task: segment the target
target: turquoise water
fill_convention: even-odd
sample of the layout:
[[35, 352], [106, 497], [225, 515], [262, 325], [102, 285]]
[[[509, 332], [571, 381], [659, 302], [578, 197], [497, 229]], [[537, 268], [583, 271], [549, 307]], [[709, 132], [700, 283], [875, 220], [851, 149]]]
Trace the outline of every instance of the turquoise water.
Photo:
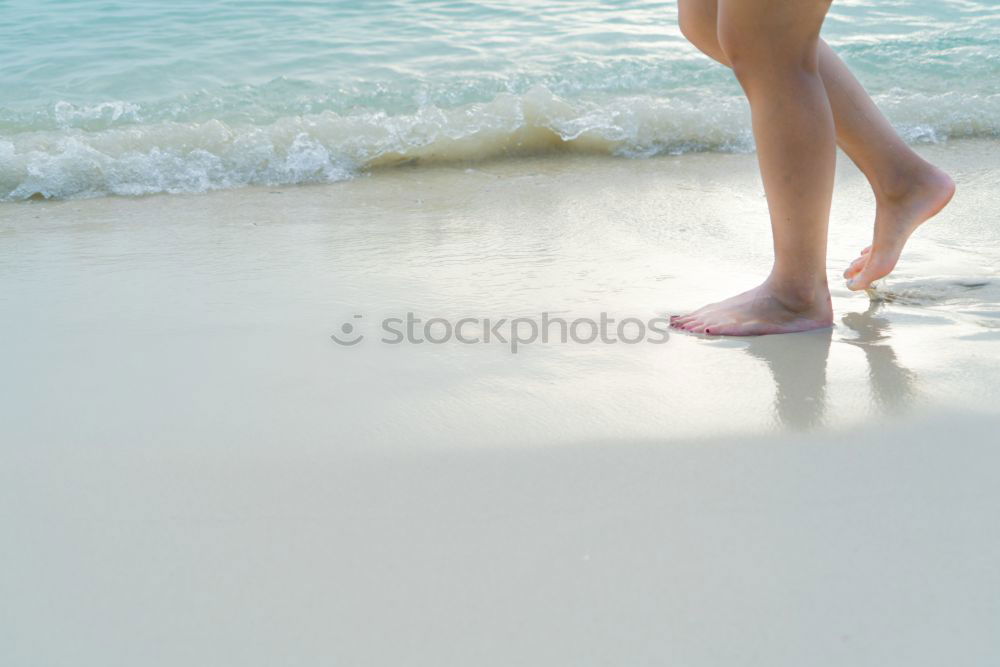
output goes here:
[[[555, 150], [576, 150], [634, 157], [683, 152], [752, 150], [746, 105], [730, 73], [697, 52], [679, 35], [674, 2], [573, 0], [464, 2], [456, 0], [388, 0], [374, 2], [75, 0], [12, 0], [0, 3], [0, 200], [202, 191], [246, 185], [330, 182], [350, 178], [367, 168], [400, 162], [469, 159]], [[823, 33], [856, 72], [906, 138], [916, 142], [941, 142], [953, 137], [1000, 136], [1000, 7], [995, 0], [836, 0]]]

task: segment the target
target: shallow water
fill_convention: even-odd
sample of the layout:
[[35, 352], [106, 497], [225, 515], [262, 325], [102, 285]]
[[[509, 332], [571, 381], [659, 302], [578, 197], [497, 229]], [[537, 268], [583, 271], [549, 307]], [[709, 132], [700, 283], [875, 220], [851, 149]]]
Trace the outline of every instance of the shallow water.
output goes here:
[[[194, 192], [252, 184], [327, 182], [352, 178], [360, 169], [416, 159], [434, 161], [569, 149], [637, 157], [697, 151], [744, 151], [752, 149], [745, 103], [730, 73], [695, 51], [679, 34], [674, 2], [571, 0], [551, 2], [404, 0], [377, 3], [335, 2], [78, 2], [14, 0], [0, 7], [0, 200], [170, 192]], [[996, 136], [1000, 130], [1000, 13], [990, 0], [864, 2], [836, 1], [825, 26], [825, 35], [855, 70], [905, 136], [916, 142], [937, 142], [956, 137]]]

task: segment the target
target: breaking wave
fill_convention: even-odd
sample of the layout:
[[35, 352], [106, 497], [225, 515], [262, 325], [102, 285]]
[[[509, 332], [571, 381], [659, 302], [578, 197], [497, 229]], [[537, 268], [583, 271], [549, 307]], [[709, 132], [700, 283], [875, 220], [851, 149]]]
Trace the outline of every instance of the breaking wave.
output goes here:
[[[595, 99], [567, 101], [541, 85], [520, 94], [501, 92], [488, 101], [450, 106], [426, 102], [404, 112], [391, 113], [359, 105], [342, 109], [315, 99], [279, 105], [243, 105], [227, 110], [225, 99], [201, 96], [150, 106], [116, 100], [83, 107], [63, 102], [33, 113], [0, 111], [0, 200], [201, 192], [250, 185], [281, 185], [340, 182], [365, 171], [399, 165], [469, 161], [558, 152], [576, 152], [633, 158], [700, 152], [752, 152], [747, 104], [739, 95], [700, 94], [690, 89], [678, 95], [608, 95]], [[936, 96], [887, 93], [877, 100], [908, 141], [939, 142], [958, 137], [1000, 137], [1000, 95], [946, 93]]]

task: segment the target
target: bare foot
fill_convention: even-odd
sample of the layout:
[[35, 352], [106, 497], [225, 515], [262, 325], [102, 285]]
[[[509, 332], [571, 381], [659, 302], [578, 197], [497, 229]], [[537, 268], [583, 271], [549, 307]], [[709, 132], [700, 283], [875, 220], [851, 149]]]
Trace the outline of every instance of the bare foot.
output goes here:
[[855, 291], [869, 288], [872, 282], [889, 274], [894, 268], [906, 242], [916, 228], [942, 210], [950, 201], [955, 191], [955, 184], [947, 174], [926, 162], [919, 175], [908, 179], [902, 192], [893, 197], [885, 196], [878, 198], [873, 244], [862, 251], [860, 256], [854, 260], [844, 273], [848, 288]]
[[825, 282], [803, 294], [801, 289], [789, 290], [778, 289], [770, 279], [758, 287], [726, 300], [706, 306], [687, 315], [671, 317], [671, 326], [691, 332], [718, 335], [743, 336], [799, 332], [832, 326], [832, 309], [829, 292]]

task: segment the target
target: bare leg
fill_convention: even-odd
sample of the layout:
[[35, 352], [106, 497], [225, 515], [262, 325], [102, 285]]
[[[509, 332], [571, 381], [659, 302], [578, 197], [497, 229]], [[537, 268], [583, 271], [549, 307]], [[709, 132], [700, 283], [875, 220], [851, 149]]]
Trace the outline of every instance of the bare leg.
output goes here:
[[[865, 289], [875, 280], [887, 274], [893, 269], [905, 242], [916, 227], [940, 211], [950, 200], [956, 186], [946, 174], [924, 160], [901, 139], [844, 63], [826, 43], [820, 40], [818, 48], [819, 69], [833, 112], [839, 145], [867, 176], [876, 198], [877, 208], [873, 246], [864, 250], [845, 272], [844, 277], [854, 279], [849, 285], [852, 289]], [[710, 57], [728, 66], [730, 61], [718, 41], [718, 0], [679, 0], [682, 31], [691, 42]]]
[[676, 320], [675, 325], [694, 332], [729, 335], [750, 335], [803, 331], [832, 325], [832, 311], [826, 277], [826, 241], [836, 155], [835, 128], [831, 107], [818, 68], [818, 36], [830, 0], [720, 0], [718, 22], [720, 44], [750, 102], [758, 157], [770, 211], [775, 257], [771, 274], [760, 287]]

